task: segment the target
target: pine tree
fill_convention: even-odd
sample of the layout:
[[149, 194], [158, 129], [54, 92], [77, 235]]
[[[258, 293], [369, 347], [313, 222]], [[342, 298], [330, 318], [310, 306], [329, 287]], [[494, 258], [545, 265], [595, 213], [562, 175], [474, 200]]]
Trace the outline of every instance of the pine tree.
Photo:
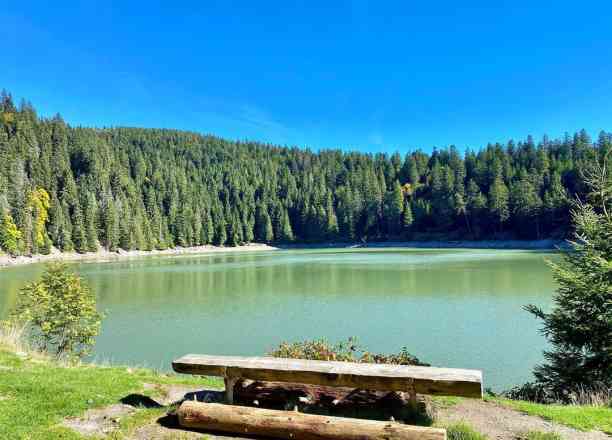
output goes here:
[[214, 234], [213, 243], [217, 246], [222, 246], [226, 244], [227, 238], [227, 231], [226, 222], [224, 217], [222, 213], [217, 212], [214, 223], [215, 224], [214, 228], [215, 230]]
[[489, 193], [489, 210], [499, 230], [500, 230], [502, 225], [509, 217], [509, 191], [500, 174], [494, 180]]
[[99, 246], [96, 220], [97, 218], [97, 208], [95, 198], [90, 192], [85, 197], [84, 223], [86, 242], [86, 251], [92, 252], [96, 252]]
[[267, 210], [263, 205], [259, 204], [257, 208], [256, 219], [256, 236], [257, 240], [268, 243], [274, 241], [274, 236], [272, 222]]
[[339, 231], [338, 222], [333, 203], [331, 194], [329, 192], [326, 199], [325, 216], [325, 238], [328, 240], [335, 240], [337, 237]]
[[539, 238], [540, 234], [539, 227], [539, 218], [542, 202], [537, 193], [532, 183], [527, 178], [523, 178], [513, 186], [510, 196], [510, 204], [517, 224], [519, 225], [517, 229], [522, 236], [528, 238]]
[[411, 228], [414, 222], [412, 211], [410, 204], [410, 203], [406, 202], [404, 206], [404, 210], [402, 216], [402, 223], [403, 231], [404, 233], [408, 232]]
[[103, 241], [107, 250], [113, 252], [117, 250], [119, 245], [119, 218], [114, 199], [113, 199], [112, 195], [108, 195], [106, 198], [103, 210]]
[[82, 215], [80, 207], [77, 206], [74, 211], [73, 222], [73, 238], [74, 246], [75, 250], [79, 253], [85, 253], [87, 250], [87, 237], [85, 231], [83, 215]]
[[549, 263], [559, 287], [554, 297], [554, 308], [547, 313], [532, 304], [526, 309], [544, 322], [542, 331], [552, 345], [552, 349], [544, 353], [545, 363], [537, 367], [534, 372], [538, 382], [556, 395], [569, 400], [571, 392], [583, 392], [598, 388], [610, 389], [612, 384], [612, 279], [610, 275], [612, 263], [612, 182], [606, 170], [612, 163], [605, 155], [602, 164], [598, 162], [589, 166], [595, 172], [585, 179], [591, 190], [591, 204], [576, 202], [572, 217], [575, 228], [576, 241], [571, 242], [572, 249], [564, 252], [562, 264]]
[[387, 230], [389, 235], [394, 236], [398, 235], [402, 227], [402, 215], [404, 211], [404, 195], [399, 182], [395, 181], [391, 190], [387, 192], [385, 199], [384, 211], [383, 212], [387, 222]]
[[278, 239], [283, 242], [290, 242], [294, 240], [293, 232], [290, 221], [289, 216], [286, 210], [283, 213], [281, 221], [281, 234]]

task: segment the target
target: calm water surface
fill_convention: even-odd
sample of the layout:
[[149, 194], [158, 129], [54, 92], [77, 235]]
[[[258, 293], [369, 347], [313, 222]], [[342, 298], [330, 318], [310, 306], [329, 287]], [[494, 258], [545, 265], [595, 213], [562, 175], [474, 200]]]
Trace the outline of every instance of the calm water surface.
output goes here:
[[[74, 269], [87, 279], [97, 295], [99, 308], [107, 313], [95, 350], [95, 359], [168, 369], [173, 358], [189, 352], [252, 355], [263, 354], [281, 341], [325, 337], [333, 341], [355, 335], [371, 351], [388, 352], [399, 351], [403, 346], [423, 360], [437, 366], [483, 369], [486, 385], [498, 390], [530, 379], [531, 367], [540, 361], [545, 342], [538, 332], [538, 322], [521, 308], [529, 302], [548, 308], [555, 285], [544, 260], [556, 255], [538, 252], [493, 250], [335, 249], [331, 250], [295, 250], [248, 253], [220, 253], [201, 256], [153, 257], [115, 262], [73, 264]], [[13, 305], [19, 287], [41, 273], [43, 267], [35, 265], [0, 270], [0, 317], [5, 316]]]

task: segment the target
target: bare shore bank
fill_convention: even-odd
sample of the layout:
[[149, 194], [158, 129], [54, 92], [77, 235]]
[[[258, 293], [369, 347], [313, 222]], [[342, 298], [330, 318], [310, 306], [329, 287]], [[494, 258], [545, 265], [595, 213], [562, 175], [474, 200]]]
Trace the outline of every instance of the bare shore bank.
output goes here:
[[485, 241], [422, 241], [355, 243], [339, 243], [293, 244], [277, 246], [259, 243], [254, 243], [233, 247], [225, 247], [208, 245], [183, 248], [181, 247], [163, 250], [141, 251], [137, 250], [127, 251], [121, 250], [112, 252], [101, 249], [97, 252], [92, 252], [81, 254], [75, 252], [63, 253], [54, 248], [49, 255], [20, 256], [16, 257], [0, 254], [0, 268], [55, 261], [115, 261], [121, 259], [148, 256], [195, 255], [222, 252], [240, 252], [267, 251], [285, 249], [350, 248], [396, 248], [443, 249], [463, 248], [468, 249], [551, 250], [567, 247], [567, 242], [556, 240], [534, 240], [530, 241], [512, 240], [489, 240]]
[[170, 249], [145, 251], [135, 250], [127, 251], [121, 250], [113, 252], [102, 249], [96, 252], [80, 253], [73, 252], [63, 253], [54, 248], [50, 254], [46, 255], [38, 255], [13, 257], [6, 255], [0, 255], [0, 268], [38, 263], [43, 263], [55, 261], [115, 261], [121, 259], [148, 256], [163, 256], [197, 254], [204, 254], [220, 252], [237, 252], [277, 250], [278, 248], [266, 244], [253, 243], [234, 247], [223, 247], [208, 245], [183, 248], [179, 247]]

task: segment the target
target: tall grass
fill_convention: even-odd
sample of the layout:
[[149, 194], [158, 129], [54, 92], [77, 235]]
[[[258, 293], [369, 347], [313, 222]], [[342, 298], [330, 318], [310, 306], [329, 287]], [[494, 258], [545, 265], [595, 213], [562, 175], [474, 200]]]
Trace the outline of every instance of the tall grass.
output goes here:
[[608, 407], [612, 408], [612, 388], [602, 383], [587, 387], [582, 385], [578, 386], [572, 390], [560, 395], [553, 392], [543, 385], [536, 383], [526, 383], [513, 388], [501, 394], [512, 400], [524, 401], [536, 403], [601, 407]]
[[0, 321], [0, 346], [18, 354], [22, 353], [32, 358], [42, 359], [43, 358], [48, 358], [48, 354], [33, 346], [29, 341], [27, 325], [17, 323], [10, 321]]
[[569, 395], [570, 404], [602, 407], [612, 407], [612, 389], [601, 384], [590, 388], [580, 387]]

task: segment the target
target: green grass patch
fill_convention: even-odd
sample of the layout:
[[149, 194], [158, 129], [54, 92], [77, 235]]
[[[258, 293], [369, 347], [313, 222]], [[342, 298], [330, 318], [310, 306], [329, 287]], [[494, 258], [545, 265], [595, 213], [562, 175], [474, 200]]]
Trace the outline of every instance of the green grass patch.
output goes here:
[[[132, 393], [143, 393], [143, 383], [199, 385], [206, 387], [222, 387], [221, 381], [195, 377], [177, 377], [169, 375], [158, 374], [150, 370], [86, 365], [68, 367], [48, 360], [21, 357], [0, 346], [0, 439], [77, 439], [82, 438], [69, 429], [57, 426], [65, 417], [82, 415], [87, 409], [107, 406]], [[160, 415], [165, 410], [146, 410], [142, 409], [122, 422], [121, 430], [126, 433], [140, 423]]]
[[485, 435], [481, 434], [476, 431], [466, 423], [457, 423], [450, 425], [444, 427], [447, 429], [447, 436], [448, 440], [486, 440], [488, 439]]
[[555, 433], [548, 433], [537, 431], [530, 431], [520, 438], [520, 440], [562, 440], [562, 438], [559, 434]]
[[435, 406], [439, 408], [449, 408], [458, 404], [462, 399], [461, 397], [451, 396], [432, 396], [431, 399]]
[[608, 407], [569, 405], [555, 405], [543, 404], [499, 398], [487, 398], [490, 400], [505, 405], [522, 412], [532, 415], [538, 416], [551, 421], [562, 424], [584, 431], [597, 430], [612, 434], [612, 408]]

